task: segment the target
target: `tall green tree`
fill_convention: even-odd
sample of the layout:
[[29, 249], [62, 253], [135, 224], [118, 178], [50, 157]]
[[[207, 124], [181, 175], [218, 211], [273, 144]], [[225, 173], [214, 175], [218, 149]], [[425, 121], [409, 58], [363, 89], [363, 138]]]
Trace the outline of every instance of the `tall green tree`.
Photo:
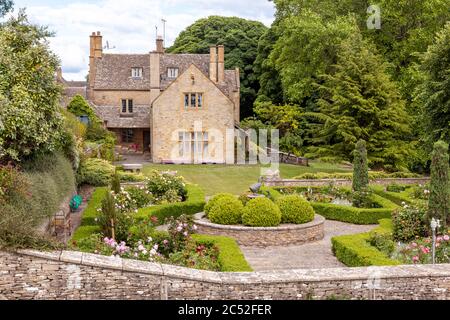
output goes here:
[[11, 0], [0, 0], [0, 17], [2, 17], [11, 10], [12, 10], [13, 6], [13, 1]]
[[242, 118], [252, 115], [253, 103], [259, 90], [259, 82], [254, 70], [253, 65], [257, 56], [258, 42], [261, 37], [268, 28], [260, 22], [234, 17], [211, 16], [204, 19], [200, 19], [190, 26], [179, 35], [175, 41], [173, 46], [167, 50], [171, 53], [209, 53], [209, 49], [211, 45], [222, 44], [225, 46], [225, 68], [232, 69], [239, 66], [241, 73], [241, 116]]
[[306, 11], [298, 15], [287, 18], [280, 25], [281, 34], [274, 46], [269, 58], [280, 75], [284, 94], [288, 102], [293, 103], [300, 104], [304, 103], [307, 98], [311, 97], [316, 89], [312, 84], [319, 81], [319, 75], [330, 73], [336, 61], [338, 48], [341, 41], [357, 31], [352, 18], [337, 18], [337, 20], [326, 21], [319, 15], [311, 11]]
[[12, 18], [0, 28], [0, 162], [19, 161], [29, 158], [41, 153], [50, 152], [60, 147], [63, 120], [59, 111], [60, 89], [55, 80], [55, 73], [60, 61], [49, 49], [47, 38], [51, 35], [46, 29], [30, 24], [22, 10], [16, 18]]
[[271, 28], [266, 31], [261, 37], [258, 44], [257, 54], [254, 65], [254, 70], [259, 80], [260, 87], [256, 103], [265, 102], [270, 102], [276, 104], [283, 104], [285, 100], [283, 94], [282, 86], [280, 76], [277, 70], [269, 57], [278, 38], [278, 32], [275, 23], [274, 23]]
[[367, 151], [366, 146], [366, 142], [363, 140], [359, 140], [356, 144], [354, 152], [353, 168], [353, 176], [352, 187], [354, 191], [362, 191], [367, 190], [369, 182], [368, 175]]
[[448, 153], [449, 145], [441, 140], [434, 144], [434, 147], [432, 155], [431, 174], [430, 193], [428, 208], [428, 220], [434, 218], [440, 220], [442, 227], [442, 231], [447, 232], [446, 223], [450, 223], [450, 192], [449, 169], [449, 157]]
[[437, 35], [433, 44], [429, 46], [427, 52], [423, 55], [420, 69], [422, 73], [422, 81], [416, 92], [416, 101], [421, 110], [418, 123], [422, 125], [423, 131], [423, 137], [429, 151], [433, 143], [440, 139], [444, 140], [445, 142], [450, 143], [450, 21]]
[[405, 105], [394, 83], [386, 72], [386, 64], [381, 56], [376, 53], [376, 49], [369, 43], [363, 39], [360, 33], [356, 32], [341, 43], [338, 52], [337, 64], [333, 66], [336, 72], [322, 75], [323, 83], [315, 84], [320, 91], [319, 112], [306, 114], [321, 121], [311, 140], [314, 146], [309, 149], [313, 156], [337, 160], [352, 161], [352, 153], [356, 143], [360, 139], [367, 141], [367, 149], [370, 166], [395, 170], [403, 167], [410, 151], [407, 140], [410, 133], [408, 116], [405, 110]]

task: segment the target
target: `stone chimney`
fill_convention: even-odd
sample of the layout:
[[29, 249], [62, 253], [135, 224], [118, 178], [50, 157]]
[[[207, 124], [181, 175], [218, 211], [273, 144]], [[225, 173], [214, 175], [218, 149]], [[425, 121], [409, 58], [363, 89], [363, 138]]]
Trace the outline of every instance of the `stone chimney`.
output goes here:
[[158, 36], [156, 40], [156, 52], [158, 53], [162, 53], [160, 54], [164, 53], [164, 41], [162, 37], [160, 36]]
[[218, 64], [217, 69], [217, 75], [218, 83], [223, 83], [225, 80], [225, 68], [224, 63], [225, 63], [224, 59], [225, 50], [223, 45], [219, 45], [217, 51], [218, 60], [217, 63]]
[[60, 67], [58, 67], [56, 71], [56, 77], [59, 82], [63, 82], [64, 79], [63, 78], [62, 68]]
[[89, 99], [93, 99], [92, 94], [92, 89], [93, 91], [96, 75], [96, 58], [102, 58], [103, 52], [103, 47], [102, 36], [99, 30], [97, 33], [93, 32], [90, 37], [90, 45], [89, 68], [89, 90], [88, 95]]
[[218, 78], [217, 77], [217, 53], [217, 47], [215, 46], [211, 46], [210, 49], [210, 66], [209, 68], [210, 78], [213, 82], [217, 83]]

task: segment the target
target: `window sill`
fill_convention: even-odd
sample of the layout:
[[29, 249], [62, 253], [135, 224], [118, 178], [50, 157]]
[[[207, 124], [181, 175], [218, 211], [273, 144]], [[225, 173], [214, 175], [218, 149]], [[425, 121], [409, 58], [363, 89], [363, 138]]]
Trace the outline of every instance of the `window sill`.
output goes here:
[[120, 117], [123, 118], [132, 118], [136, 115], [133, 113], [120, 113]]

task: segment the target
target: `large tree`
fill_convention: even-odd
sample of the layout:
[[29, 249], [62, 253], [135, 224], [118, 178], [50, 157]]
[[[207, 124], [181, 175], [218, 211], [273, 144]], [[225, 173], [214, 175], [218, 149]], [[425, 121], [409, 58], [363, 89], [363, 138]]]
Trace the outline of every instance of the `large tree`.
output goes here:
[[26, 159], [41, 153], [50, 152], [60, 147], [60, 142], [63, 121], [59, 109], [60, 88], [55, 81], [55, 73], [59, 63], [58, 58], [50, 52], [46, 38], [51, 35], [45, 28], [38, 27], [29, 23], [25, 14], [22, 10], [16, 18], [12, 18], [0, 28], [0, 162], [19, 161]]
[[416, 101], [421, 110], [418, 123], [422, 125], [423, 129], [423, 138], [428, 150], [431, 150], [433, 143], [440, 139], [444, 140], [445, 142], [450, 143], [450, 21], [437, 35], [433, 44], [429, 46], [428, 50], [423, 56], [422, 63], [420, 67], [422, 74], [422, 82], [416, 92]]
[[382, 57], [376, 53], [376, 49], [369, 43], [363, 39], [360, 33], [356, 32], [341, 43], [339, 47], [337, 63], [334, 67], [335, 72], [321, 76], [324, 82], [314, 85], [320, 90], [319, 113], [309, 113], [309, 115], [322, 121], [312, 140], [314, 146], [310, 148], [312, 156], [351, 161], [356, 142], [360, 139], [367, 140], [369, 164], [374, 167], [384, 167], [390, 169], [398, 169], [404, 166], [409, 153], [409, 149], [407, 141], [409, 133], [408, 116], [405, 110], [405, 105], [394, 83], [386, 72], [387, 66]]
[[252, 115], [253, 102], [259, 89], [259, 83], [253, 67], [256, 58], [259, 38], [268, 30], [261, 22], [254, 21], [233, 17], [210, 16], [204, 19], [200, 19], [190, 26], [179, 35], [175, 41], [173, 46], [168, 49], [168, 52], [175, 53], [209, 53], [209, 48], [211, 45], [222, 44], [225, 46], [225, 67], [231, 69], [239, 66], [241, 73], [241, 118]]
[[2, 17], [8, 12], [12, 9], [13, 5], [13, 1], [11, 0], [0, 0], [0, 17]]

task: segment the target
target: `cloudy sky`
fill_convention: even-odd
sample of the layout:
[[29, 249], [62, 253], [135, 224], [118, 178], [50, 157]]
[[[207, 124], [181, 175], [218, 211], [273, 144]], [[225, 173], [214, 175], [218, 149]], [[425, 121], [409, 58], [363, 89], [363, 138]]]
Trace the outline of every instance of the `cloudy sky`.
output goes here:
[[46, 25], [57, 34], [50, 42], [52, 50], [60, 56], [65, 78], [69, 80], [82, 80], [86, 76], [88, 68], [89, 42], [89, 35], [94, 31], [101, 31], [104, 36], [104, 42], [108, 41], [110, 46], [115, 48], [106, 51], [110, 53], [144, 53], [154, 49], [155, 45], [156, 25], [162, 35], [162, 25], [161, 18], [167, 20], [166, 27], [166, 46], [170, 46], [180, 32], [196, 20], [210, 15], [237, 16], [260, 21], [269, 26], [273, 20], [274, 9], [273, 3], [265, 0], [109, 0], [15, 0], [15, 9], [26, 7], [30, 20], [41, 25]]

